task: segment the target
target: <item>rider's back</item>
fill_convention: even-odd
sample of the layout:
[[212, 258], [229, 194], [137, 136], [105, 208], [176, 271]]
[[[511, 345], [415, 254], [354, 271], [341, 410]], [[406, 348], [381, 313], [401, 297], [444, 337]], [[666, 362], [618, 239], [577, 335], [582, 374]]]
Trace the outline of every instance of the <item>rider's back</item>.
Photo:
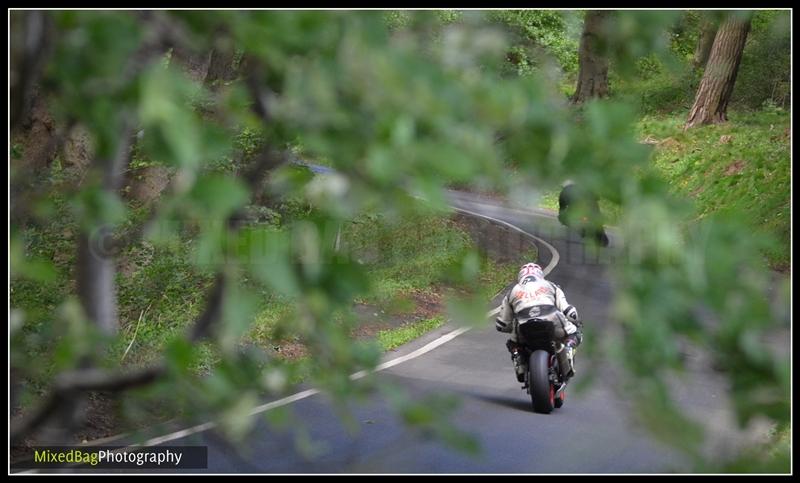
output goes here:
[[516, 284], [512, 289], [510, 293], [509, 300], [514, 310], [514, 314], [519, 314], [530, 307], [542, 305], [555, 305], [555, 288], [549, 281], [540, 278], [523, 284]]

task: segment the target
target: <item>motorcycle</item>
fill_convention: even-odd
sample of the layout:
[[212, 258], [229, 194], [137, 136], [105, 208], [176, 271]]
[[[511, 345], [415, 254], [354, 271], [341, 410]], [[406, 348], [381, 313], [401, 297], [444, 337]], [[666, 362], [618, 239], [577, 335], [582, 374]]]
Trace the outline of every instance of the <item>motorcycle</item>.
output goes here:
[[596, 226], [592, 226], [588, 224], [588, 219], [584, 217], [582, 220], [584, 224], [579, 230], [580, 236], [584, 239], [590, 238], [594, 239], [597, 244], [606, 248], [609, 244], [609, 239], [602, 225]]
[[558, 218], [561, 224], [568, 227], [577, 229], [582, 239], [592, 238], [599, 245], [605, 247], [609, 246], [609, 239], [601, 222], [602, 218], [597, 198], [592, 195], [580, 191], [573, 185], [567, 185], [559, 195], [559, 209]]
[[564, 344], [556, 341], [554, 335], [554, 328], [552, 322], [533, 318], [519, 325], [519, 331], [523, 342], [519, 343], [520, 358], [523, 374], [523, 387], [530, 396], [534, 412], [549, 414], [553, 409], [562, 407], [566, 398], [566, 375], [562, 373], [559, 356], [565, 349]]

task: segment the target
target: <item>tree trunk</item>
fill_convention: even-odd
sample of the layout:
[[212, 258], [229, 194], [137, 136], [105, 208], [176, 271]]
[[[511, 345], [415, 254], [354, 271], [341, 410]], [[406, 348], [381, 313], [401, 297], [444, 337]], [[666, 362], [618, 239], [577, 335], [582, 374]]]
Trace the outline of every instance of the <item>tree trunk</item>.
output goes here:
[[589, 11], [586, 15], [579, 50], [579, 72], [576, 90], [571, 100], [573, 104], [580, 104], [591, 98], [600, 98], [608, 96], [608, 58], [600, 47], [604, 37], [607, 20], [612, 12], [606, 11]]
[[47, 102], [40, 90], [34, 86], [29, 108], [26, 110], [24, 122], [19, 125], [12, 136], [12, 144], [22, 151], [18, 166], [37, 172], [50, 166], [56, 154], [57, 148], [55, 136], [58, 129], [54, 120], [47, 106]]
[[693, 59], [693, 65], [697, 68], [701, 68], [705, 66], [709, 57], [710, 52], [713, 45], [717, 29], [716, 24], [707, 18], [704, 18], [701, 24], [701, 29], [696, 50]]
[[191, 80], [200, 84], [204, 83], [208, 73], [212, 52], [198, 52], [184, 48], [181, 46], [174, 46], [172, 53], [171, 61], [176, 63], [186, 75]]
[[206, 77], [204, 81], [205, 85], [212, 90], [216, 90], [221, 83], [235, 79], [237, 74], [234, 66], [235, 54], [234, 49], [223, 50], [216, 48], [212, 50]]
[[743, 19], [732, 15], [721, 24], [717, 32], [709, 57], [707, 65], [684, 129], [703, 124], [721, 123], [727, 121], [727, 108], [734, 86], [738, 70], [750, 25], [750, 19]]
[[104, 335], [115, 335], [119, 328], [117, 309], [117, 303], [114, 260], [109, 256], [107, 248], [110, 244], [110, 230], [106, 225], [91, 233], [81, 233], [78, 241], [77, 276], [78, 294], [87, 317]]
[[9, 32], [10, 36], [9, 55], [10, 53], [9, 72], [10, 100], [9, 99], [11, 129], [13, 133], [30, 124], [30, 112], [38, 94], [36, 87], [41, 76], [43, 65], [52, 49], [53, 23], [49, 13], [38, 11], [12, 12]]

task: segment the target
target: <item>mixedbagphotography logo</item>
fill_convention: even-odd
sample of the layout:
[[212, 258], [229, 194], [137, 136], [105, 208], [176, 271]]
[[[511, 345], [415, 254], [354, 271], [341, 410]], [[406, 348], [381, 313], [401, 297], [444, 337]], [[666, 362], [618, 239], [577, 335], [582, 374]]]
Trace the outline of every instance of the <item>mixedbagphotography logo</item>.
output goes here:
[[35, 449], [33, 453], [33, 462], [37, 465], [60, 464], [87, 464], [96, 467], [100, 459], [100, 452], [92, 451], [86, 451], [75, 449], [63, 451], [46, 449]]
[[128, 447], [112, 446], [78, 447], [49, 446], [18, 449], [15, 453], [25, 455], [10, 464], [13, 470], [75, 468], [86, 469], [188, 469], [207, 468], [207, 446], [183, 446], [169, 447], [155, 446], [151, 447], [135, 446]]

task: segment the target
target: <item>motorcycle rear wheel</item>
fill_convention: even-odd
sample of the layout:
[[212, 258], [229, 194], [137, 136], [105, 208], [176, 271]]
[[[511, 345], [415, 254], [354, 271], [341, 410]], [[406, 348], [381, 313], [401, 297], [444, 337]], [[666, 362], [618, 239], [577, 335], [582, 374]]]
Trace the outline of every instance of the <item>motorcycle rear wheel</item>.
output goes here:
[[547, 351], [541, 350], [536, 350], [531, 354], [528, 366], [530, 373], [529, 379], [530, 385], [530, 393], [533, 407], [535, 412], [548, 414], [552, 411], [555, 405], [555, 389], [549, 378], [549, 365], [550, 355]]

